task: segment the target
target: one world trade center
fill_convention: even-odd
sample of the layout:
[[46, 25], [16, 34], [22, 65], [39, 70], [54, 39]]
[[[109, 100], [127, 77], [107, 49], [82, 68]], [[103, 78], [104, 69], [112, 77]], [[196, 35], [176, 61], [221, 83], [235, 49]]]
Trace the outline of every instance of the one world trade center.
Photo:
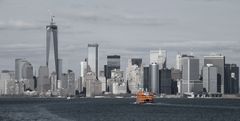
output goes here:
[[58, 55], [58, 28], [56, 24], [54, 23], [53, 19], [54, 15], [53, 17], [52, 15], [50, 25], [47, 25], [46, 28], [46, 64], [48, 68], [49, 65], [49, 61], [50, 47], [52, 47], [51, 44], [53, 44], [54, 58], [55, 67], [55, 71], [57, 75], [57, 80], [59, 80], [59, 70]]

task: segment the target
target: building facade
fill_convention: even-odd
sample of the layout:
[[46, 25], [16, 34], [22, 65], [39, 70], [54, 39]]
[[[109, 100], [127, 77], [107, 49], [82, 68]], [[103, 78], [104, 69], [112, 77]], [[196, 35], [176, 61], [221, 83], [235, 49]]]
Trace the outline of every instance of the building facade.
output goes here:
[[[50, 65], [54, 65], [54, 73], [55, 71], [57, 75], [57, 79], [58, 81], [60, 76], [59, 73], [60, 75], [59, 69], [59, 65], [58, 50], [58, 26], [54, 23], [53, 18], [53, 16], [50, 23], [51, 24], [46, 26], [46, 66], [50, 68], [53, 68], [48, 66]], [[50, 52], [52, 45], [53, 47], [53, 52], [54, 64], [49, 64], [49, 58]]]
[[217, 93], [217, 67], [215, 67], [211, 64], [207, 64], [207, 66], [204, 66], [203, 69], [203, 89], [207, 91], [206, 92], [211, 94], [212, 93]]
[[90, 72], [94, 72], [97, 79], [98, 79], [98, 49], [99, 45], [97, 44], [88, 44], [88, 54], [87, 63], [88, 67], [87, 71]]
[[214, 54], [216, 55], [204, 56], [204, 66], [207, 66], [207, 64], [213, 64], [213, 66], [217, 67], [217, 86], [218, 84], [217, 88], [217, 91], [220, 93], [224, 93], [224, 74], [225, 76], [224, 72], [225, 58], [225, 56]]
[[225, 79], [224, 88], [225, 88], [224, 90], [226, 94], [238, 94], [239, 92], [239, 67], [235, 64], [225, 64], [225, 77], [224, 75]]
[[166, 50], [158, 49], [160, 50], [151, 50], [150, 53], [150, 63], [157, 63], [159, 65], [159, 69], [166, 68], [167, 64], [166, 66], [167, 62], [167, 54]]

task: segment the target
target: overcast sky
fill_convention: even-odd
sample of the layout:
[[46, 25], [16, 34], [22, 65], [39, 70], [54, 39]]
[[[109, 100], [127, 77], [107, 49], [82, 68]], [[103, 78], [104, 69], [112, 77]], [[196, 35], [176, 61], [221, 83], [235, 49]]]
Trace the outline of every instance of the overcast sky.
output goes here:
[[100, 69], [106, 62], [106, 55], [119, 54], [122, 59], [122, 70], [125, 70], [127, 59], [131, 57], [142, 57], [146, 65], [149, 61], [149, 51], [152, 49], [157, 49], [161, 48], [167, 50], [168, 57], [167, 64], [169, 68], [175, 65], [175, 57], [178, 52], [189, 54], [191, 52], [200, 59], [205, 55], [212, 53], [221, 53], [226, 56], [226, 62], [240, 64], [240, 0], [0, 0], [0, 70], [7, 69], [14, 70], [14, 62], [15, 58], [25, 58], [31, 62], [37, 70], [40, 65], [45, 65], [45, 55], [46, 33], [45, 26], [49, 24], [50, 18], [49, 11], [56, 16], [55, 21], [59, 28], [59, 55], [63, 60], [64, 71], [69, 68], [78, 73], [79, 71], [80, 61], [84, 60], [87, 54], [87, 43], [99, 43]]

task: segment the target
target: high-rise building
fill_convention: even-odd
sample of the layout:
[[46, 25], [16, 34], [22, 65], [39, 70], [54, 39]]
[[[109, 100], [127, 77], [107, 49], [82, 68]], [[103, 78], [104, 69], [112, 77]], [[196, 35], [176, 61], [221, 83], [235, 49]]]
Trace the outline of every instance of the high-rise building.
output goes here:
[[198, 93], [200, 91], [202, 91], [202, 81], [199, 80], [199, 59], [195, 58], [183, 58], [182, 61], [183, 68], [182, 73], [183, 73], [182, 78], [183, 76], [182, 87], [181, 92], [186, 93], [184, 92], [191, 93], [191, 92]]
[[157, 63], [159, 65], [159, 69], [166, 68], [167, 58], [167, 54], [166, 50], [158, 49], [160, 50], [151, 50], [150, 53], [150, 63]]
[[207, 64], [207, 66], [204, 66], [203, 69], [203, 88], [206, 92], [211, 93], [217, 93], [217, 67], [215, 67], [211, 64]]
[[94, 72], [97, 79], [98, 79], [98, 49], [99, 45], [97, 44], [88, 44], [88, 55], [87, 62], [88, 68], [88, 72]]
[[96, 95], [100, 95], [102, 93], [102, 89], [101, 88], [102, 86], [101, 82], [96, 79], [95, 73], [91, 72], [87, 72], [85, 79], [86, 79], [86, 97], [94, 97]]
[[85, 88], [86, 88], [85, 75], [87, 72], [87, 61], [85, 58], [85, 61], [80, 62], [80, 79], [82, 83], [81, 86], [82, 84], [82, 89]]
[[160, 69], [159, 72], [159, 93], [167, 94], [171, 94], [172, 90], [171, 89], [172, 83], [171, 74], [171, 70], [166, 68], [164, 69]]
[[38, 72], [37, 86], [37, 90], [41, 93], [44, 94], [49, 90], [51, 89], [51, 84], [49, 78], [49, 71], [47, 66], [40, 66]]
[[128, 65], [126, 73], [126, 78], [128, 82], [128, 88], [131, 92], [133, 94], [137, 93], [139, 89], [143, 89], [143, 68], [142, 63], [140, 66], [132, 62], [134, 61], [131, 59], [128, 60]]
[[115, 69], [120, 69], [120, 56], [118, 55], [111, 55], [107, 56], [107, 71], [106, 69], [107, 73], [107, 79], [111, 78], [111, 71]]
[[66, 94], [71, 95], [75, 95], [75, 74], [72, 70], [68, 70], [68, 87], [67, 91], [68, 93]]
[[58, 88], [58, 84], [57, 86], [58, 82], [56, 76], [57, 76], [56, 72], [52, 72], [50, 76], [50, 77], [51, 91], [54, 92], [56, 92]]
[[151, 86], [150, 91], [154, 93], [159, 94], [159, 65], [157, 63], [153, 63], [149, 65], [150, 76]]
[[16, 94], [15, 85], [16, 87], [15, 82], [14, 75], [14, 71], [4, 70], [0, 73], [0, 95], [12, 95]]
[[218, 55], [214, 54], [216, 55], [204, 56], [204, 66], [207, 66], [207, 64], [213, 64], [213, 66], [217, 67], [217, 91], [221, 93], [224, 93], [224, 68], [225, 60], [225, 56], [219, 55]]
[[238, 94], [239, 92], [239, 67], [235, 64], [225, 64], [225, 77], [224, 75], [225, 79], [224, 88], [225, 88], [224, 90], [226, 94]]
[[59, 68], [58, 75], [59, 77], [57, 81], [60, 80], [61, 80], [62, 70], [62, 66], [63, 60], [62, 59], [58, 59], [58, 70]]
[[18, 82], [19, 81], [23, 82], [24, 86], [24, 90], [28, 89], [33, 90], [34, 90], [34, 86], [33, 73], [33, 68], [30, 62], [29, 62], [25, 59], [16, 59], [15, 62], [15, 78]]
[[57, 80], [61, 79], [58, 77], [60, 77], [59, 73], [60, 75], [59, 69], [59, 65], [58, 50], [58, 28], [56, 24], [54, 23], [53, 18], [52, 16], [51, 20], [50, 25], [47, 25], [46, 28], [46, 64], [48, 68], [49, 64], [49, 58], [50, 50], [51, 48], [49, 47], [53, 45], [54, 57], [54, 62], [55, 68], [54, 72], [55, 71], [57, 75]]
[[182, 71], [182, 67], [183, 69], [182, 64], [182, 59], [185, 58], [192, 58], [195, 56], [184, 54], [180, 54], [180, 53], [176, 55], [176, 65], [175, 69]]
[[61, 78], [62, 76], [61, 84], [61, 88], [65, 90], [67, 90], [68, 86], [68, 74], [64, 73], [63, 72]]
[[144, 66], [143, 69], [143, 86], [144, 90], [148, 90], [147, 91], [150, 89], [151, 85], [150, 81], [151, 83], [150, 79], [149, 66]]
[[33, 73], [33, 67], [30, 62], [26, 62], [22, 67], [22, 79], [24, 83], [25, 87], [24, 89], [26, 90], [27, 89], [34, 90], [34, 86]]

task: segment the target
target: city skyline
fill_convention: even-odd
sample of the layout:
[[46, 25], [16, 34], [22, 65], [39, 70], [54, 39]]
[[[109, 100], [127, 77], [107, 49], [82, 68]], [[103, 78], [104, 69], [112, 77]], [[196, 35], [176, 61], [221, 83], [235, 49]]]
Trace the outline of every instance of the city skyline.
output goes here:
[[[49, 22], [49, 9], [56, 17], [56, 22], [59, 28], [59, 58], [63, 59], [63, 69], [65, 73], [67, 69], [73, 69], [79, 76], [80, 61], [87, 57], [87, 43], [97, 43], [100, 45], [99, 50], [99, 70], [103, 70], [103, 66], [106, 62], [107, 55], [112, 55], [116, 54], [121, 56], [121, 66], [122, 70], [126, 70], [127, 61], [129, 57], [134, 57], [143, 58], [144, 64], [148, 64], [149, 58], [148, 52], [152, 49], [163, 49], [167, 51], [168, 64], [168, 68], [175, 66], [175, 57], [178, 52], [189, 54], [192, 52], [200, 58], [213, 52], [220, 53], [226, 56], [226, 63], [235, 63], [239, 65], [240, 56], [236, 56], [239, 51], [239, 44], [238, 33], [240, 26], [238, 23], [239, 19], [238, 14], [239, 8], [236, 0], [230, 1], [219, 0], [213, 1], [190, 1], [184, 0], [171, 2], [164, 0], [147, 2], [141, 0], [137, 2], [140, 7], [134, 8], [135, 1], [117, 1], [117, 3], [106, 0], [100, 1], [94, 1], [90, 2], [86, 1], [59, 2], [58, 6], [52, 8], [55, 2], [37, 1], [38, 2], [26, 1], [17, 2], [15, 1], [6, 1], [2, 0], [0, 7], [1, 13], [8, 10], [8, 14], [4, 14], [0, 17], [1, 45], [1, 70], [7, 69], [14, 70], [14, 60], [17, 58], [25, 58], [31, 62], [36, 71], [40, 65], [44, 65], [45, 49], [45, 27]], [[32, 6], [26, 7], [29, 3]], [[209, 12], [200, 12], [204, 10]], [[42, 5], [42, 8], [37, 6]], [[168, 11], [165, 14], [164, 10]]]

